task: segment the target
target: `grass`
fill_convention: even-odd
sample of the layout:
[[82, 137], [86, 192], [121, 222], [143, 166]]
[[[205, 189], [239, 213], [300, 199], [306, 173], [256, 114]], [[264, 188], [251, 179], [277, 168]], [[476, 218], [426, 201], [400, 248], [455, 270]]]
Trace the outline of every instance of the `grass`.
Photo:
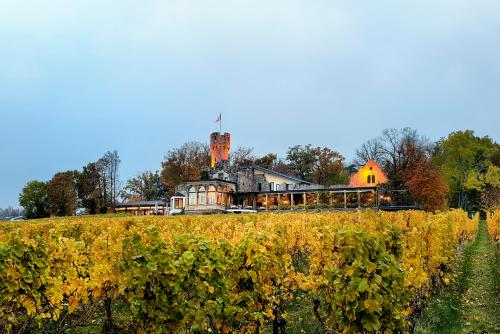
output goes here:
[[485, 222], [481, 221], [475, 241], [466, 246], [457, 267], [456, 277], [444, 291], [432, 298], [415, 327], [415, 333], [500, 333], [500, 310], [498, 301], [500, 282], [498, 271], [500, 267], [499, 255], [495, 244], [489, 239]]

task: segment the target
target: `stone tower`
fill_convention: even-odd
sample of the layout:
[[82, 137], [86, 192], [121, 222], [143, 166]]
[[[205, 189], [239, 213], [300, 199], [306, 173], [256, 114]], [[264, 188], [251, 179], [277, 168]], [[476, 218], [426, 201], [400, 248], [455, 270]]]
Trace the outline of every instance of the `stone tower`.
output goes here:
[[210, 140], [211, 160], [211, 167], [213, 168], [220, 162], [227, 161], [229, 160], [230, 142], [230, 134], [228, 133], [221, 134], [220, 132], [215, 132], [211, 134]]

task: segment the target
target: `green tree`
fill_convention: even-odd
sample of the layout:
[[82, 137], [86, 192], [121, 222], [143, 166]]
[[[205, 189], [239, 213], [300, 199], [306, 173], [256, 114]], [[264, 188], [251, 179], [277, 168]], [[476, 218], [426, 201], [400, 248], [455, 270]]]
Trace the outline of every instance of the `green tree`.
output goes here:
[[326, 147], [312, 147], [312, 145], [297, 145], [289, 148], [287, 154], [287, 168], [291, 173], [300, 178], [307, 181], [327, 186], [335, 184], [347, 183], [348, 177], [344, 162], [345, 158], [341, 154]]
[[298, 145], [293, 146], [288, 149], [286, 159], [288, 163], [288, 167], [289, 171], [297, 177], [302, 179], [308, 181], [312, 182], [316, 164], [318, 160], [318, 148], [311, 147], [313, 146], [309, 144], [304, 146]]
[[77, 181], [77, 187], [78, 197], [81, 201], [83, 207], [91, 214], [95, 214], [99, 212], [106, 211], [106, 205], [104, 202], [101, 186], [101, 178], [102, 172], [96, 162], [92, 162], [83, 167], [82, 172], [78, 174]]
[[62, 172], [55, 174], [53, 178], [47, 183], [48, 205], [50, 214], [57, 216], [70, 216], [75, 214], [77, 206], [77, 192], [76, 185], [78, 177], [78, 171], [68, 171], [66, 172]]
[[26, 185], [22, 190], [19, 196], [19, 202], [21, 206], [25, 209], [27, 219], [33, 219], [47, 217], [49, 216], [48, 205], [47, 183], [39, 181], [33, 180], [35, 181], [29, 181]]
[[492, 162], [491, 159], [494, 155], [499, 145], [488, 137], [479, 137], [475, 136], [473, 131], [468, 130], [466, 131], [459, 131], [451, 133], [447, 138], [440, 141], [435, 154], [434, 160], [442, 169], [450, 189], [450, 205], [456, 207], [471, 211], [476, 211], [481, 209], [481, 194], [483, 190], [484, 176]]
[[256, 165], [269, 169], [272, 169], [275, 165], [277, 163], [278, 159], [277, 155], [273, 153], [270, 153], [266, 155], [256, 159], [255, 162]]
[[153, 172], [147, 171], [141, 173], [135, 177], [128, 180], [122, 192], [122, 197], [126, 200], [142, 200], [149, 201], [154, 200], [161, 199], [165, 198], [168, 190], [165, 186], [161, 181], [160, 175], [159, 171]]
[[344, 165], [345, 158], [339, 153], [328, 148], [325, 147], [316, 149], [317, 158], [312, 177], [313, 182], [319, 184], [327, 186], [338, 184], [347, 184], [349, 176]]

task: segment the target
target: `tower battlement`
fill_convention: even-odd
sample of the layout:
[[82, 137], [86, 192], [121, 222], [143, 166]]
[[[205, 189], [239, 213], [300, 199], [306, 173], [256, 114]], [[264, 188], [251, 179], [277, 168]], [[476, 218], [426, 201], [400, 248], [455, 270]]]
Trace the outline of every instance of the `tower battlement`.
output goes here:
[[211, 167], [213, 168], [220, 162], [229, 160], [230, 142], [230, 134], [228, 133], [221, 134], [220, 132], [215, 132], [211, 134], [210, 139], [211, 163]]

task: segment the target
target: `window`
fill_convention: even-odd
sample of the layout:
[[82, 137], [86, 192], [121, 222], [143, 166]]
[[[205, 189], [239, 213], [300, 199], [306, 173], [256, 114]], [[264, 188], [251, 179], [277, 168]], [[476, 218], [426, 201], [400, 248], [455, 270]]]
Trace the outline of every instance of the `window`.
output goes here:
[[371, 182], [371, 175], [368, 175], [367, 178], [367, 183], [370, 184]]
[[280, 189], [280, 185], [278, 184], [276, 184], [276, 191], [279, 191]]
[[209, 186], [208, 191], [208, 205], [216, 205], [216, 199], [217, 201], [216, 194], [216, 188], [213, 186]]
[[188, 205], [192, 205], [190, 206], [196, 205], [196, 191], [195, 187], [191, 187], [189, 190], [188, 201]]
[[270, 182], [270, 191], [274, 191], [275, 187], [274, 186], [274, 182]]
[[201, 186], [198, 191], [198, 205], [206, 205], [206, 191], [205, 187]]
[[377, 182], [375, 180], [375, 175], [372, 175], [372, 179], [371, 177], [372, 183], [373, 183]]
[[260, 183], [258, 183], [258, 192], [261, 192], [262, 190], [262, 184]]

